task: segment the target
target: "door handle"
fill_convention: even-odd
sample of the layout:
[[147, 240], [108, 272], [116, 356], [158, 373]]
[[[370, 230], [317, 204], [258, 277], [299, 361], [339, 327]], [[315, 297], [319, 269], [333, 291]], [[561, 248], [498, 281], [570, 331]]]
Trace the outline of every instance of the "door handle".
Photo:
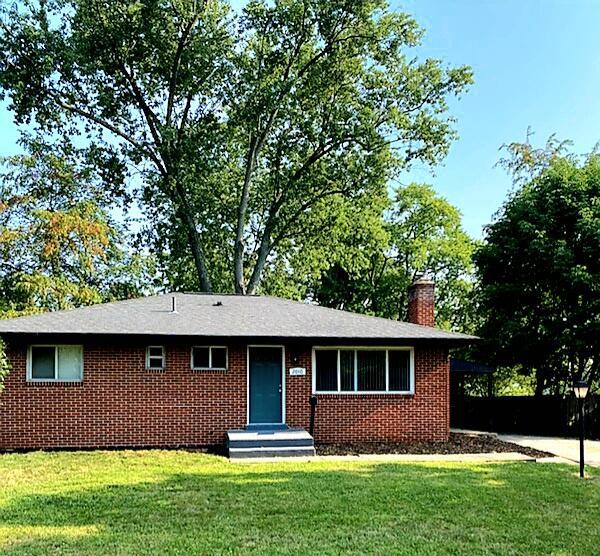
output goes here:
[[282, 386], [283, 385], [279, 384], [279, 393], [282, 393]]

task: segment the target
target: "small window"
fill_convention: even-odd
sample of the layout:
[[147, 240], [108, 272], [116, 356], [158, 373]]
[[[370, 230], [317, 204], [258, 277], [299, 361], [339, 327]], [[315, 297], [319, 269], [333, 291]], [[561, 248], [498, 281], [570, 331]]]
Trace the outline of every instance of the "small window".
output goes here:
[[83, 374], [83, 349], [81, 345], [34, 346], [30, 346], [28, 365], [28, 379], [32, 380], [53, 381], [81, 381]]
[[191, 357], [191, 366], [193, 370], [226, 370], [228, 365], [227, 358], [227, 348], [220, 346], [196, 346], [192, 348]]
[[147, 369], [156, 370], [163, 370], [165, 367], [165, 350], [164, 346], [148, 346], [146, 352], [146, 365]]

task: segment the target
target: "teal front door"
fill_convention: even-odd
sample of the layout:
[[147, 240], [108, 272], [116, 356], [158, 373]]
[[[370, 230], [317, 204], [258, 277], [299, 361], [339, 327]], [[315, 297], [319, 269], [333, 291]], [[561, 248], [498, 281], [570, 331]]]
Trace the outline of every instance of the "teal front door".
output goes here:
[[273, 424], [282, 423], [282, 404], [283, 374], [282, 363], [283, 347], [262, 347], [248, 347], [249, 367], [249, 423], [253, 424], [260, 423], [269, 423]]

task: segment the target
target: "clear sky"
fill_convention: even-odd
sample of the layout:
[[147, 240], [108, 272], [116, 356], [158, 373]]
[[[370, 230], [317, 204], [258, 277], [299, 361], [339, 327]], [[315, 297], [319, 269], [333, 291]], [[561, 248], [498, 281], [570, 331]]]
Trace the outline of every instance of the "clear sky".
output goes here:
[[498, 148], [505, 143], [525, 140], [528, 125], [536, 133], [531, 142], [543, 145], [550, 134], [556, 133], [559, 139], [573, 139], [575, 152], [588, 153], [600, 139], [600, 0], [394, 0], [393, 7], [412, 14], [426, 31], [420, 54], [446, 60], [454, 65], [467, 64], [474, 68], [475, 83], [461, 100], [451, 105], [451, 111], [458, 119], [457, 128], [460, 138], [452, 147], [444, 165], [435, 170], [435, 176], [421, 168], [405, 179], [429, 182], [463, 212], [466, 230], [479, 238], [483, 228], [505, 199], [511, 183], [504, 171], [494, 166], [500, 155]]
[[[422, 46], [418, 50], [418, 55], [443, 59], [454, 65], [468, 64], [474, 68], [475, 83], [459, 102], [451, 102], [451, 112], [458, 119], [457, 128], [460, 138], [453, 146], [443, 166], [437, 168], [434, 175], [424, 168], [416, 168], [401, 181], [428, 181], [463, 212], [465, 228], [473, 236], [480, 237], [484, 226], [503, 202], [511, 185], [504, 171], [493, 167], [499, 156], [498, 148], [504, 143], [524, 140], [528, 125], [535, 131], [534, 142], [543, 144], [550, 134], [556, 133], [559, 139], [573, 139], [575, 152], [588, 153], [600, 139], [600, 0], [392, 0], [392, 8], [410, 12], [427, 31]], [[17, 152], [17, 134], [5, 105], [0, 105], [0, 156]]]

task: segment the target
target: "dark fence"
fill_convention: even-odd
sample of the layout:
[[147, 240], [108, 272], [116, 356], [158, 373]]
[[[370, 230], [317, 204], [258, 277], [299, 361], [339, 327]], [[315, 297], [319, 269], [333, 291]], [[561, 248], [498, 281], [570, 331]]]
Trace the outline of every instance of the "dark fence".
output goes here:
[[[525, 396], [514, 396], [487, 398], [483, 397], [464, 397], [456, 396], [452, 398], [451, 411], [451, 427], [458, 428], [524, 434], [552, 436], [578, 436], [579, 432], [578, 401], [574, 397], [566, 398], [546, 396], [540, 398]], [[587, 397], [585, 403], [586, 423], [586, 438], [600, 439], [600, 396], [596, 395]]]

